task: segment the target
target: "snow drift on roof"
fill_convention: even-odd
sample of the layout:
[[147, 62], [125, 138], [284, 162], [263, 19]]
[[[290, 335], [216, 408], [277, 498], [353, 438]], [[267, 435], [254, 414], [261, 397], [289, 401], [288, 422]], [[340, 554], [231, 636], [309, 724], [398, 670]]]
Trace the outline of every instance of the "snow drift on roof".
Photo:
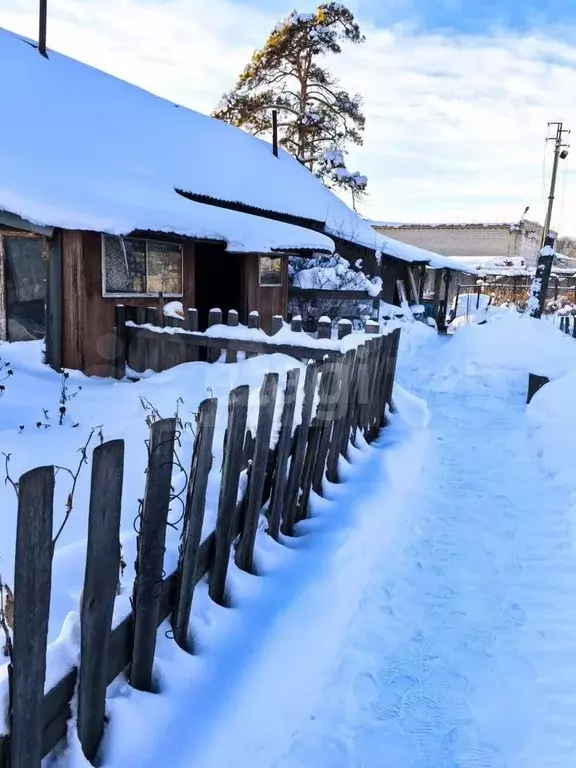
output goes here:
[[178, 188], [191, 194], [324, 223], [326, 233], [409, 262], [429, 260], [431, 253], [384, 238], [284, 150], [275, 158], [268, 143], [225, 123], [180, 106], [51, 50], [46, 60], [27, 40], [0, 28], [0, 74], [3, 84], [3, 103], [10, 105], [10, 119], [0, 122], [0, 207], [40, 224], [124, 234], [138, 228], [227, 241], [229, 249], [240, 251], [300, 248], [332, 250], [331, 240], [319, 234], [184, 199], [173, 191]]
[[24, 39], [0, 29], [0, 68], [4, 104], [10, 104], [10, 118], [0, 121], [0, 208], [39, 224], [126, 234], [137, 228], [226, 241], [231, 251], [267, 251], [275, 249], [313, 249], [333, 251], [333, 242], [326, 236], [306, 229], [186, 200], [176, 193], [174, 187], [192, 188], [207, 195], [239, 199], [244, 195], [263, 206], [270, 196], [279, 207], [294, 208], [297, 213], [306, 213], [307, 188], [323, 187], [309, 172], [286, 155], [277, 161], [268, 145], [231, 126], [180, 107], [83, 64], [52, 52], [46, 60]]

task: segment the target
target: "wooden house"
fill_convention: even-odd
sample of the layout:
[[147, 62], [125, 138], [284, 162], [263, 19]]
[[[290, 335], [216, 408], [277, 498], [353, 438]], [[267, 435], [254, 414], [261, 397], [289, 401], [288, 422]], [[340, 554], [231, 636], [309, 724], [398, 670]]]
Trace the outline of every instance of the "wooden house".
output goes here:
[[53, 51], [42, 57], [32, 42], [0, 29], [0, 65], [4, 103], [10, 104], [10, 119], [0, 121], [0, 339], [17, 340], [46, 337], [46, 358], [53, 367], [77, 368], [99, 375], [108, 373], [115, 304], [154, 306], [171, 298], [198, 309], [201, 330], [206, 326], [209, 308], [236, 309], [244, 323], [250, 311], [258, 310], [263, 328], [268, 329], [273, 315], [287, 313], [289, 255], [332, 254], [337, 246], [353, 263], [362, 257], [371, 273], [385, 275], [383, 298], [389, 299], [396, 277], [414, 257], [398, 242], [399, 253], [393, 253], [385, 239], [285, 151], [275, 157], [269, 144], [231, 126], [168, 101]]

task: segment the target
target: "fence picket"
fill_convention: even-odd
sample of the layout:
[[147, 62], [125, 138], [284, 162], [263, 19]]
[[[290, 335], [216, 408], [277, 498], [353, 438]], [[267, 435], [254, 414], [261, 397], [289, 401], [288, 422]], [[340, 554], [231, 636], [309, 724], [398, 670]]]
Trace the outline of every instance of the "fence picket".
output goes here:
[[100, 742], [104, 726], [106, 690], [108, 682], [106, 664], [102, 661], [108, 657], [111, 625], [120, 567], [120, 529], [124, 458], [124, 443], [121, 439], [105, 443], [94, 450], [93, 457], [89, 509], [87, 553], [81, 611], [81, 659], [79, 671], [78, 708], [78, 735], [85, 757], [93, 763]]
[[353, 445], [356, 445], [356, 440], [360, 417], [362, 392], [363, 390], [367, 364], [367, 359], [368, 351], [365, 343], [357, 348], [349, 404], [349, 436]]
[[304, 386], [304, 399], [300, 423], [297, 428], [293, 452], [286, 489], [282, 531], [286, 535], [292, 536], [296, 518], [299, 493], [306, 453], [319, 372], [319, 366], [315, 363], [310, 363], [307, 368]]
[[385, 400], [392, 411], [393, 409], [393, 391], [396, 374], [397, 361], [399, 352], [400, 332], [402, 331], [398, 328], [392, 332], [390, 339], [390, 354], [389, 363], [387, 369], [386, 381]]
[[279, 377], [277, 373], [267, 373], [260, 391], [260, 404], [252, 468], [247, 494], [247, 502], [245, 510], [243, 528], [236, 552], [236, 563], [243, 571], [253, 572], [253, 553], [261, 507], [263, 502], [263, 494], [266, 477], [271, 434], [273, 424]]
[[[237, 310], [229, 310], [227, 317], [227, 323], [229, 327], [238, 327], [239, 323], [239, 316]], [[237, 362], [237, 357], [238, 353], [234, 350], [230, 348], [226, 349], [225, 362], [228, 363], [232, 363]]]
[[52, 550], [54, 477], [54, 468], [50, 466], [33, 469], [22, 476], [19, 483], [14, 589], [14, 641], [12, 665], [10, 768], [40, 768], [42, 756], [42, 730], [38, 726], [41, 720], [46, 668], [46, 652], [50, 603]]
[[232, 541], [232, 526], [237, 499], [247, 418], [249, 391], [249, 387], [244, 385], [232, 390], [229, 397], [227, 435], [224, 456], [216, 526], [213, 565], [209, 580], [209, 595], [217, 603], [224, 605], [226, 581]]
[[269, 526], [268, 531], [271, 537], [278, 541], [279, 536], [285, 492], [287, 485], [287, 473], [288, 461], [292, 444], [292, 436], [300, 369], [290, 369], [287, 375], [283, 410], [281, 420], [281, 429], [279, 439], [269, 507]]
[[125, 376], [126, 368], [127, 339], [126, 328], [126, 307], [123, 305], [116, 305], [114, 313], [115, 317], [115, 334], [114, 355], [111, 366], [111, 371], [113, 378], [120, 380]]
[[172, 623], [175, 640], [182, 649], [189, 651], [188, 628], [195, 584], [201, 535], [204, 518], [207, 486], [212, 463], [212, 449], [218, 401], [213, 398], [203, 401], [199, 408], [196, 439], [189, 481], [183, 525], [182, 542], [178, 566], [177, 604], [172, 616]]
[[172, 418], [158, 421], [153, 424], [150, 431], [149, 459], [145, 495], [138, 538], [138, 552], [137, 571], [134, 586], [134, 636], [132, 664], [130, 674], [130, 683], [134, 688], [144, 691], [152, 691], [152, 673], [161, 596], [166, 530], [171, 491], [171, 480], [176, 421]]
[[338, 482], [338, 465], [340, 456], [345, 450], [344, 442], [348, 440], [347, 432], [349, 423], [349, 415], [350, 397], [352, 385], [352, 378], [355, 366], [356, 350], [349, 350], [346, 354], [341, 368], [342, 376], [338, 406], [338, 411], [332, 432], [326, 466], [326, 477], [331, 482]]
[[[327, 456], [334, 423], [334, 419], [339, 403], [340, 386], [342, 379], [342, 365], [340, 361], [325, 364], [321, 378], [318, 407], [315, 421], [317, 428], [312, 456], [313, 460], [312, 467], [312, 489], [318, 494], [322, 494], [323, 479], [325, 474]], [[307, 507], [307, 498], [302, 507], [302, 513]]]

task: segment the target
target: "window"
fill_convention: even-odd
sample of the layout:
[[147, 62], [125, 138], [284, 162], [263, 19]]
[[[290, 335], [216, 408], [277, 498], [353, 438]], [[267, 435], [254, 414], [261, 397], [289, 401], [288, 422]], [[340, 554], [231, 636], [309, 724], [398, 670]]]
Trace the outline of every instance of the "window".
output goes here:
[[282, 285], [282, 257], [259, 256], [259, 286], [278, 286]]
[[0, 233], [0, 257], [3, 261], [4, 272], [5, 286], [0, 284], [0, 290], [5, 290], [7, 322], [7, 338], [11, 341], [22, 341], [43, 338], [45, 329], [45, 310], [46, 288], [45, 259], [45, 241], [43, 237], [8, 234]]
[[103, 235], [103, 295], [156, 295], [160, 293], [166, 296], [182, 296], [182, 246], [177, 244], [133, 238]]

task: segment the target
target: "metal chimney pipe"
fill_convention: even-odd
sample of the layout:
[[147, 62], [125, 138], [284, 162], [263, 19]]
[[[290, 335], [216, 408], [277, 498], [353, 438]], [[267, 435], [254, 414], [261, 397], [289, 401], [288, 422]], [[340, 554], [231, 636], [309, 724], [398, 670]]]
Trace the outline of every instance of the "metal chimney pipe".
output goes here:
[[48, 58], [47, 54], [46, 43], [47, 13], [47, 0], [40, 0], [39, 11], [39, 26], [38, 49], [39, 53], [46, 58]]

